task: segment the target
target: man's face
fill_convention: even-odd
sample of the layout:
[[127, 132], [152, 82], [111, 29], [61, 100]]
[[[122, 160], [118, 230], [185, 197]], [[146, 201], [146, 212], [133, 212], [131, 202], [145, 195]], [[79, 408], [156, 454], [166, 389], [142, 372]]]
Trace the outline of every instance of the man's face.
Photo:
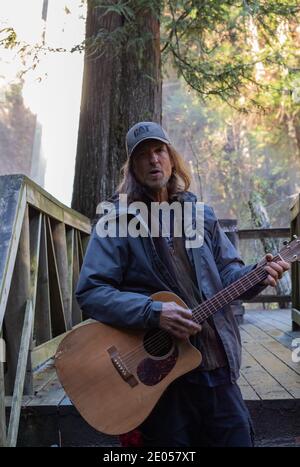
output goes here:
[[139, 182], [153, 191], [159, 191], [164, 188], [165, 188], [171, 176], [173, 164], [169, 155], [166, 144], [156, 140], [149, 140], [140, 144], [134, 152], [133, 156], [133, 170], [136, 177]]

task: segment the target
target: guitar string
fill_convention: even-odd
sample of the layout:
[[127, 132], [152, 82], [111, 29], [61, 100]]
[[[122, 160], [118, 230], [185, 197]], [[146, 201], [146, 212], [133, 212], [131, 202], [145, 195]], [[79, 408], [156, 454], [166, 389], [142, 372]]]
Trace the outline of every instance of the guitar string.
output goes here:
[[[212, 312], [210, 307], [212, 298], [210, 299], [198, 306], [192, 311], [195, 312], [193, 318], [195, 317], [197, 322], [201, 322], [207, 318], [208, 316], [213, 314], [225, 305], [220, 304], [219, 308], [215, 308], [213, 312]], [[138, 361], [136, 357], [147, 354], [144, 348], [143, 343], [131, 351], [125, 354], [125, 359], [122, 355], [122, 360], [131, 366], [134, 362]], [[162, 338], [164, 333], [168, 332], [162, 329], [156, 333], [156, 337], [146, 339], [147, 344], [148, 346], [150, 341], [152, 343], [151, 347], [152, 351], [156, 352], [160, 349], [163, 349], [165, 345], [165, 338], [163, 341]], [[257, 268], [251, 272], [256, 272], [256, 279], [258, 282], [265, 278], [267, 274], [262, 265], [259, 269]], [[251, 283], [251, 287], [247, 286], [247, 291], [256, 284]], [[238, 292], [240, 294], [246, 291], [244, 288]], [[229, 293], [229, 298], [233, 299]], [[203, 310], [198, 310], [201, 308], [206, 308]], [[206, 305], [203, 307], [204, 303]], [[213, 298], [214, 299], [217, 293]], [[207, 304], [209, 307], [208, 309]]]
[[[160, 349], [163, 349], [165, 345], [165, 339], [163, 340], [161, 339], [166, 331], [162, 330], [157, 332], [156, 341], [155, 343], [153, 338], [152, 341], [153, 341], [151, 346], [152, 352], [156, 352]], [[126, 358], [130, 365], [131, 364], [136, 360], [135, 355], [132, 355], [130, 359]], [[140, 352], [140, 349], [136, 349], [138, 354], [140, 355], [143, 353], [144, 355], [147, 354], [142, 345], [141, 348], [143, 352]], [[262, 276], [257, 280], [261, 280], [266, 274], [264, 270], [263, 269], [264, 274], [262, 278]], [[210, 314], [213, 314], [213, 313], [217, 311], [217, 307], [212, 313], [210, 310]], [[203, 316], [201, 316], [202, 320]]]
[[[142, 350], [144, 355], [145, 351], [144, 348], [149, 346], [154, 353], [165, 346], [165, 338], [162, 337], [168, 332], [162, 328], [152, 337], [145, 339], [143, 344], [140, 345], [128, 352], [120, 356], [125, 363], [130, 365], [134, 362], [136, 353], [137, 354]], [[217, 295], [222, 291], [224, 297], [234, 300], [231, 296], [231, 294], [227, 292], [225, 288], [213, 297], [199, 305], [192, 310], [193, 315], [192, 317], [193, 321], [200, 323], [204, 321], [209, 316], [213, 314], [223, 307], [226, 304], [219, 304], [219, 306], [215, 307], [212, 302], [216, 300]], [[255, 277], [258, 282], [262, 280], [267, 274], [263, 267], [253, 269], [250, 274], [255, 273]], [[246, 282], [245, 278], [241, 278], [238, 287], [235, 286], [235, 292], [239, 292], [240, 295], [245, 291], [244, 287], [240, 287]], [[256, 285], [251, 282], [251, 286], [247, 285], [247, 290]], [[211, 304], [215, 308], [211, 312]], [[249, 275], [247, 275], [247, 280], [249, 280]]]
[[[126, 365], [131, 365], [135, 361], [138, 354], [146, 354], [144, 347], [151, 345], [152, 352], [157, 352], [163, 349], [166, 341], [164, 337], [166, 330], [161, 329], [154, 336], [144, 340], [144, 343], [140, 345], [128, 352], [120, 356]], [[229, 292], [225, 288], [217, 293], [214, 297], [202, 303], [192, 310], [193, 315], [192, 318], [195, 321], [200, 323], [208, 317], [216, 312], [226, 304], [218, 303], [216, 308], [213, 302], [218, 300], [218, 295], [234, 300]], [[239, 282], [238, 287], [234, 285], [234, 292], [238, 291], [241, 294], [252, 287], [258, 282], [266, 277], [267, 273], [263, 265], [257, 268], [256, 268], [238, 281]], [[257, 281], [253, 284], [250, 280], [250, 286], [245, 282], [249, 281], [252, 275]], [[276, 255], [271, 261], [276, 261], [283, 258]], [[247, 289], [238, 290], [245, 284]], [[211, 312], [211, 304], [215, 308]]]

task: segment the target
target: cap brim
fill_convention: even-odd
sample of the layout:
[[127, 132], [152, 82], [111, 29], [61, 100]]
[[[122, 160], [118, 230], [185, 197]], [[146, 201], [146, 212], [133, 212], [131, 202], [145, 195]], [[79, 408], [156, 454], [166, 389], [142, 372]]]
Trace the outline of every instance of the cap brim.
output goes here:
[[153, 136], [149, 137], [145, 137], [143, 138], [135, 144], [131, 150], [130, 154], [128, 154], [128, 158], [129, 157], [131, 156], [133, 152], [139, 144], [147, 140], [156, 140], [161, 141], [167, 144], [171, 144], [170, 141], [162, 137], [156, 137]]

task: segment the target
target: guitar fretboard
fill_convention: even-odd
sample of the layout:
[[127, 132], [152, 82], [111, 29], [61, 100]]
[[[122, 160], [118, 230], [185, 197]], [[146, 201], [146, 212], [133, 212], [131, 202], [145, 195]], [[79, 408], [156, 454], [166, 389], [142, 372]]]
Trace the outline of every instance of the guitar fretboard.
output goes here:
[[[248, 291], [267, 277], [268, 275], [263, 266], [258, 266], [247, 274], [225, 288], [212, 297], [201, 304], [193, 310], [193, 317], [196, 322], [200, 324], [216, 312], [236, 299], [244, 293]], [[275, 262], [281, 259], [278, 255], [271, 260]]]

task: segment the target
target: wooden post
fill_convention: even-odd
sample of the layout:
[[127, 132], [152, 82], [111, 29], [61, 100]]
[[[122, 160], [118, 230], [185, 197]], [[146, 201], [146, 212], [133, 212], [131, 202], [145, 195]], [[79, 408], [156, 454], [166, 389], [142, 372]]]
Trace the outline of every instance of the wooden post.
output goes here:
[[67, 330], [63, 301], [61, 286], [59, 276], [57, 263], [53, 239], [51, 225], [49, 217], [46, 219], [47, 241], [48, 262], [49, 272], [49, 280], [51, 292], [50, 296], [51, 312], [52, 333], [53, 337], [55, 337], [63, 333]]
[[66, 323], [66, 329], [71, 331], [72, 327], [72, 317], [71, 302], [71, 298], [69, 290], [68, 275], [68, 261], [67, 250], [66, 229], [64, 224], [60, 222], [51, 222], [53, 241], [57, 266], [58, 277], [61, 290], [64, 312], [65, 319]]
[[[5, 336], [7, 347], [7, 372], [5, 379], [6, 388], [8, 394], [12, 394], [15, 380], [20, 345], [24, 319], [26, 303], [30, 296], [30, 248], [29, 227], [28, 206], [25, 213], [20, 239], [10, 291], [4, 321]], [[28, 362], [28, 369], [25, 384], [25, 394], [33, 394], [32, 372], [30, 362]]]
[[76, 287], [79, 275], [79, 270], [78, 249], [76, 233], [74, 229], [69, 229], [67, 233], [67, 245], [68, 257], [69, 279], [69, 285], [70, 295], [72, 298], [72, 326], [74, 326], [82, 321], [82, 313], [75, 297], [75, 287]]
[[0, 177], [0, 196], [1, 200], [0, 207], [0, 217], [1, 221], [0, 228], [0, 331], [1, 331], [11, 283], [18, 247], [26, 206], [26, 190], [23, 184], [23, 176], [4, 176]]
[[[296, 262], [292, 263], [291, 271], [292, 283], [292, 329], [296, 331], [300, 329], [300, 264], [297, 260]], [[291, 235], [295, 235], [300, 236], [300, 195], [298, 195], [296, 199], [292, 205], [290, 209], [291, 229]]]
[[6, 435], [6, 423], [5, 404], [5, 392], [4, 377], [3, 364], [0, 359], [0, 447], [5, 447], [7, 442]]
[[49, 276], [48, 267], [47, 243], [46, 228], [46, 224], [45, 215], [43, 215], [42, 219], [40, 249], [38, 269], [38, 277], [35, 312], [34, 329], [35, 344], [38, 346], [51, 339], [52, 337], [51, 325], [50, 304]]
[[7, 439], [7, 445], [10, 447], [16, 446], [22, 401], [22, 398], [24, 387], [28, 354], [31, 340], [33, 324], [33, 309], [31, 300], [27, 300], [22, 335], [18, 357], [18, 361], [13, 395], [10, 418]]

